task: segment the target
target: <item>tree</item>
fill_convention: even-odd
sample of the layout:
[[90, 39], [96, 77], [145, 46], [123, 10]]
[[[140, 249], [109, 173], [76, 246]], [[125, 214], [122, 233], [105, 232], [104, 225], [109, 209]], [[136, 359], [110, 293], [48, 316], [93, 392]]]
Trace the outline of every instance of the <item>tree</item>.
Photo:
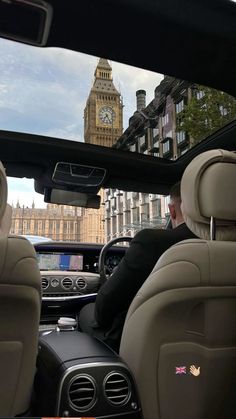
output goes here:
[[236, 99], [233, 97], [223, 92], [214, 89], [199, 85], [196, 85], [191, 98], [185, 106], [182, 112], [179, 113], [178, 117], [176, 131], [184, 131], [190, 135], [191, 139], [191, 145], [194, 145], [202, 140], [218, 129], [222, 127], [236, 118]]

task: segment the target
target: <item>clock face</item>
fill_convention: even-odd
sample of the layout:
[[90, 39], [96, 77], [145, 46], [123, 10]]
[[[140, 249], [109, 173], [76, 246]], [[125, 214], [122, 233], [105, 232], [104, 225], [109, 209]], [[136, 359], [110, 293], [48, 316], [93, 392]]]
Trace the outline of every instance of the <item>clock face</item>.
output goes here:
[[99, 117], [101, 121], [105, 124], [111, 125], [114, 122], [115, 118], [115, 114], [114, 110], [111, 107], [107, 106], [103, 106], [105, 107], [101, 107], [99, 111]]

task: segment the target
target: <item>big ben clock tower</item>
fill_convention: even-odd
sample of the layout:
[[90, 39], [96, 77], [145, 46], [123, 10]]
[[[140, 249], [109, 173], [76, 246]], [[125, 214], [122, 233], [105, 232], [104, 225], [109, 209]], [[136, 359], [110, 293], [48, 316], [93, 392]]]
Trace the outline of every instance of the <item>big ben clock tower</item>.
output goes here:
[[[111, 147], [121, 135], [123, 131], [123, 106], [120, 93], [118, 92], [113, 83], [112, 72], [112, 68], [106, 59], [100, 58], [94, 73], [94, 82], [89, 94], [84, 112], [84, 135], [85, 143], [93, 144], [107, 147]], [[102, 204], [99, 210], [87, 209], [82, 209], [82, 221], [80, 224], [81, 242], [105, 243], [104, 224], [105, 210]], [[102, 203], [104, 200], [103, 195], [103, 191], [99, 191]]]
[[85, 142], [102, 146], [111, 147], [121, 135], [123, 130], [123, 107], [120, 94], [115, 87], [113, 83], [112, 72], [112, 68], [106, 59], [100, 58], [94, 74], [95, 77], [93, 86], [88, 97], [84, 113], [84, 134]]

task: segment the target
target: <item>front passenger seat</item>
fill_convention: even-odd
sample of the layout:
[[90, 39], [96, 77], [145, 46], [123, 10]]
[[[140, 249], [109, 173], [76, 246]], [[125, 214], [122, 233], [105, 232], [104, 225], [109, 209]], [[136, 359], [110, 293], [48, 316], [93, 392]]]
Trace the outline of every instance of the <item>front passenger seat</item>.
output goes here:
[[236, 176], [236, 153], [222, 150], [212, 150], [195, 157], [184, 172], [181, 184], [181, 193], [183, 214], [187, 225], [200, 239], [185, 240], [173, 246], [164, 253], [134, 299], [127, 314], [121, 341], [120, 354], [133, 373], [138, 387], [144, 419], [211, 419], [235, 418], [235, 413], [236, 355], [236, 194], [235, 190]]
[[11, 208], [7, 204], [7, 181], [4, 168], [0, 161], [0, 320], [0, 417], [10, 417], [18, 415], [25, 415], [29, 409], [35, 372], [38, 338], [38, 333], [41, 305], [41, 280], [34, 249], [30, 242], [23, 237], [13, 236], [8, 236], [8, 232], [10, 225], [10, 220]]

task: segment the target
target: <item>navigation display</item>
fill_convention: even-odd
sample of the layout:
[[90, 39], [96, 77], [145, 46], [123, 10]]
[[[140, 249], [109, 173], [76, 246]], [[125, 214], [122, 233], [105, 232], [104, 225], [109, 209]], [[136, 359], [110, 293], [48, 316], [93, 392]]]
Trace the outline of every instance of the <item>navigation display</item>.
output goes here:
[[83, 269], [83, 255], [79, 254], [54, 253], [37, 253], [37, 258], [40, 271], [41, 270], [46, 270], [67, 271], [82, 271]]

